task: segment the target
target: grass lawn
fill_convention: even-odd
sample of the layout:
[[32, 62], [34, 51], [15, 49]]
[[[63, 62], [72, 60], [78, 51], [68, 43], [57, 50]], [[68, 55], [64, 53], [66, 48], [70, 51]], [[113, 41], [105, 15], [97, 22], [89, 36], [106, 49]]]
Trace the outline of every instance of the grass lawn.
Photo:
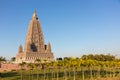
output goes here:
[[[57, 71], [53, 69], [48, 69], [50, 70], [24, 70], [20, 71], [22, 70], [17, 71], [3, 72], [1, 76], [1, 79], [0, 80], [53, 80], [57, 80], [57, 75], [58, 77], [58, 80], [65, 80], [64, 70], [60, 70], [58, 73], [58, 76], [57, 73]], [[103, 75], [102, 78], [97, 79], [96, 75], [93, 79], [94, 80], [120, 80], [120, 78], [115, 78], [117, 77], [111, 78], [105, 78]], [[66, 77], [67, 80], [74, 80], [74, 75], [73, 71], [69, 72], [67, 72]], [[76, 77], [75, 75], [76, 79], [75, 80], [82, 80], [82, 73], [83, 72], [79, 71], [77, 72], [76, 73]], [[89, 72], [87, 71], [85, 71], [85, 80], [90, 80]], [[22, 75], [22, 79], [21, 78]]]

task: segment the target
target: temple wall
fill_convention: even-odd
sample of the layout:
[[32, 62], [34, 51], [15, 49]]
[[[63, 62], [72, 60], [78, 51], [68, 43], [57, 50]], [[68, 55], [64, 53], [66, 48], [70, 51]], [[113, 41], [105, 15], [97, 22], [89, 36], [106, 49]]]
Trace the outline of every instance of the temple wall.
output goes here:
[[15, 70], [19, 70], [20, 68], [21, 67], [17, 64], [9, 63], [3, 63], [5, 64], [1, 64], [0, 72], [1, 71], [8, 71]]

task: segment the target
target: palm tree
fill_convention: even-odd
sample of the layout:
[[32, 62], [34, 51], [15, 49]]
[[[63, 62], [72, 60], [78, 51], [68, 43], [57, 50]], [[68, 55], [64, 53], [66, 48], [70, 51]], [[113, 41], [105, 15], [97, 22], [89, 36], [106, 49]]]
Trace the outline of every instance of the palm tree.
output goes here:
[[72, 65], [74, 75], [74, 79], [72, 80], [76, 80], [76, 69], [77, 61], [73, 58], [71, 62], [71, 67]]
[[112, 64], [110, 60], [109, 63], [108, 62], [109, 66], [108, 70], [109, 68], [109, 74], [110, 72], [109, 77], [112, 77]]
[[88, 69], [89, 67], [90, 73], [90, 79], [93, 80], [93, 74], [92, 69], [94, 66], [94, 60], [89, 59], [87, 60], [86, 61]]
[[57, 77], [57, 80], [58, 80], [59, 76], [59, 68], [60, 64], [59, 66], [58, 61], [55, 61], [55, 65]]
[[79, 80], [77, 79], [78, 77], [77, 76], [78, 70], [81, 64], [80, 60], [81, 59], [77, 58], [76, 57], [74, 65], [75, 67], [74, 76], [74, 80], [77, 80], [75, 79]]
[[39, 73], [38, 73], [40, 65], [41, 65], [40, 62], [41, 64], [41, 59], [36, 59], [35, 61], [35, 65], [37, 72], [37, 80], [39, 80]]
[[54, 69], [56, 69], [57, 65], [57, 63], [58, 62], [54, 61], [52, 63], [51, 61], [51, 66], [53, 70], [52, 73], [52, 80], [55, 78], [55, 74]]
[[104, 63], [106, 70], [105, 69], [106, 73], [106, 78], [108, 78], [109, 67], [110, 65], [109, 66], [109, 61], [107, 61]]
[[30, 69], [30, 73], [29, 80], [31, 80], [32, 79], [33, 80], [33, 77], [32, 71], [34, 68], [35, 67], [34, 64], [30, 63], [26, 66]]
[[50, 68], [50, 63], [46, 63], [46, 67], [47, 65], [46, 70], [47, 70], [46, 75], [46, 80], [50, 79], [49, 78]]
[[23, 80], [23, 76], [22, 71], [23, 70], [26, 63], [27, 62], [21, 62], [23, 63], [19, 63], [19, 64], [21, 71], [21, 80]]
[[120, 78], [120, 62], [119, 60], [118, 65], [119, 76]]
[[64, 61], [61, 60], [57, 61], [57, 70], [58, 68], [57, 73], [57, 80], [58, 80], [59, 75], [60, 71], [60, 68], [61, 70], [63, 66], [63, 62]]
[[57, 80], [58, 80], [59, 74], [61, 72], [60, 69], [62, 69], [64, 65], [63, 60], [59, 60], [58, 62], [57, 60], [57, 70], [58, 68], [57, 73]]
[[112, 77], [115, 77], [115, 71], [117, 64], [116, 66], [116, 61], [112, 61], [111, 63], [112, 69]]
[[100, 73], [101, 75], [101, 70], [102, 62], [101, 61], [97, 61], [96, 63], [97, 69], [97, 78], [100, 78], [101, 77]]
[[75, 59], [72, 57], [70, 57], [68, 62], [69, 70], [69, 78], [71, 78], [71, 71], [70, 73], [71, 69], [73, 69], [74, 75], [74, 80], [75, 78], [75, 68], [74, 63]]
[[71, 77], [71, 72], [72, 66], [71, 65], [73, 58], [71, 56], [68, 61], [68, 66], [67, 64], [68, 68], [69, 80]]
[[64, 74], [64, 79], [67, 80], [67, 71], [68, 65], [69, 63], [67, 59], [65, 58], [63, 61]]
[[45, 58], [44, 60], [43, 66], [44, 74], [44, 80], [45, 80], [46, 76], [46, 72], [45, 67], [46, 69], [46, 64], [47, 60]]
[[82, 73], [82, 80], [86, 79], [85, 78], [84, 68], [85, 66], [85, 61], [82, 59], [79, 60]]

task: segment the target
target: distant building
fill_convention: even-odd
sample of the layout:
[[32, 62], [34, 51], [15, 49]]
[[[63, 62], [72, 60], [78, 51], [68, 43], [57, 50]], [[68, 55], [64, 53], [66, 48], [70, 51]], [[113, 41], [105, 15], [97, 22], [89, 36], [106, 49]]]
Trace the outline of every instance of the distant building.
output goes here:
[[44, 39], [40, 23], [38, 18], [36, 14], [36, 12], [34, 12], [31, 20], [29, 25], [27, 33], [24, 47], [24, 52], [21, 44], [18, 49], [18, 54], [16, 56], [16, 63], [26, 62], [29, 63], [34, 63], [36, 59], [40, 59], [42, 61], [46, 60], [47, 61], [52, 61], [54, 60], [54, 56], [51, 50], [51, 48], [50, 41], [48, 44], [44, 45]]

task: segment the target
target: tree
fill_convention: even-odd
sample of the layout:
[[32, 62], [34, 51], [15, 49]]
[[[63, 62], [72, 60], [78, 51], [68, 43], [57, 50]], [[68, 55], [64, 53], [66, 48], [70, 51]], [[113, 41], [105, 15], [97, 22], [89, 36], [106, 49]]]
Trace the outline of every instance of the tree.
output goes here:
[[115, 56], [108, 54], [106, 55], [102, 54], [98, 54], [92, 55], [94, 54], [90, 54], [88, 55], [84, 55], [81, 57], [83, 60], [92, 59], [90, 60], [103, 61], [111, 61], [115, 60]]
[[41, 65], [41, 59], [36, 59], [35, 61], [35, 65], [37, 72], [37, 80], [39, 80], [39, 75], [38, 70], [39, 72], [39, 68]]
[[73, 69], [74, 77], [74, 79], [72, 80], [76, 80], [76, 71], [77, 61], [73, 58], [71, 58], [71, 65]]
[[30, 63], [26, 66], [29, 68], [30, 72], [29, 80], [31, 80], [32, 79], [33, 80], [33, 77], [32, 70], [34, 69], [35, 65], [32, 63]]
[[5, 57], [2, 57], [1, 55], [0, 60], [0, 69], [1, 67], [1, 63], [4, 61], [6, 61]]
[[82, 73], [82, 80], [86, 79], [85, 78], [84, 68], [86, 65], [85, 66], [85, 61], [81, 59], [79, 60]]
[[[53, 69], [56, 69], [57, 65], [57, 61], [52, 61], [50, 64], [51, 68]], [[52, 72], [52, 80], [55, 78], [55, 74], [54, 70]]]
[[65, 80], [67, 80], [67, 69], [69, 62], [68, 64], [68, 59], [66, 58], [64, 58], [63, 63], [64, 72], [64, 76]]
[[[1, 63], [4, 61], [6, 61], [5, 57], [2, 57], [1, 55], [0, 60], [0, 69], [1, 67]], [[0, 77], [1, 79], [1, 74], [2, 74], [0, 71]]]
[[45, 80], [46, 76], [46, 72], [45, 67], [46, 69], [46, 64], [47, 60], [45, 58], [44, 60], [43, 66], [44, 74], [44, 80]]
[[26, 63], [27, 62], [21, 62], [23, 63], [19, 63], [19, 65], [21, 69], [21, 80], [23, 80], [23, 76], [22, 71], [23, 70]]
[[88, 59], [87, 61], [86, 59], [86, 64], [88, 68], [90, 71], [90, 79], [93, 80], [93, 75], [92, 68], [94, 67], [95, 63], [95, 61], [90, 59]]
[[11, 60], [11, 61], [15, 61], [16, 59], [16, 57], [12, 57]]

